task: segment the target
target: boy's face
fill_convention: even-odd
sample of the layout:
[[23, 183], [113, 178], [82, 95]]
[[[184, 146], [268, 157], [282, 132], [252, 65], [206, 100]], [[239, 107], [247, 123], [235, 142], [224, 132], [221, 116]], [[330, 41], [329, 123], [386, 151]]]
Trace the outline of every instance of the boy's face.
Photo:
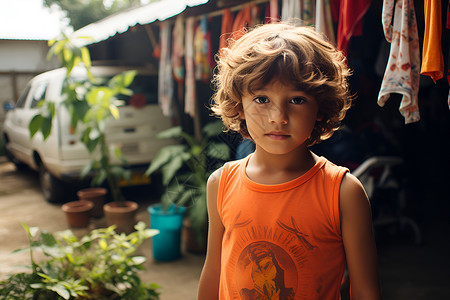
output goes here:
[[277, 154], [285, 154], [302, 147], [307, 148], [307, 138], [308, 140], [317, 120], [321, 120], [319, 113], [319, 107], [314, 97], [296, 89], [295, 87], [273, 80], [266, 86], [251, 93], [246, 92], [242, 98], [243, 111], [240, 112], [240, 117], [245, 120], [249, 133], [256, 145], [260, 147], [268, 153]]

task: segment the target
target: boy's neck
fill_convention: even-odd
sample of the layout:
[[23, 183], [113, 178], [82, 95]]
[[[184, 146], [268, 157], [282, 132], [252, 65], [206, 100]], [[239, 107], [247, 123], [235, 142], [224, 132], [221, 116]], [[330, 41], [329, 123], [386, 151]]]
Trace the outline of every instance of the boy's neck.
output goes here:
[[292, 180], [304, 174], [315, 165], [319, 158], [307, 148], [295, 150], [287, 154], [280, 155], [268, 153], [261, 149], [258, 146], [249, 161], [246, 167], [247, 176], [252, 180], [258, 183], [265, 184], [278, 184]]

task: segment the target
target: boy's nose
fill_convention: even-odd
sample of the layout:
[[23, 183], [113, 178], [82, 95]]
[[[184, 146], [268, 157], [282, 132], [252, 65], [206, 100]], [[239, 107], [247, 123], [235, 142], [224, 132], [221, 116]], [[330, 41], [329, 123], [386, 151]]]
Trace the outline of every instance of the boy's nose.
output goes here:
[[288, 117], [287, 113], [286, 108], [274, 105], [272, 105], [269, 109], [268, 114], [270, 123], [283, 124], [283, 125], [288, 123]]

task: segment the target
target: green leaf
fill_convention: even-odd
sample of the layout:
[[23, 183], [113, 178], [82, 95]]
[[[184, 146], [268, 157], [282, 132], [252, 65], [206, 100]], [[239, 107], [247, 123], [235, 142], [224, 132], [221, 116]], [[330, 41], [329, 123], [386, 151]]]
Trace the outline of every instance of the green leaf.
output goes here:
[[30, 137], [31, 138], [33, 138], [36, 133], [40, 130], [43, 118], [40, 114], [36, 114], [31, 120], [28, 127], [29, 127]]
[[22, 227], [24, 228], [28, 236], [32, 238], [33, 236], [34, 238], [36, 234], [39, 230], [39, 228], [37, 227], [30, 227], [24, 223], [22, 221], [21, 223]]
[[54, 286], [49, 287], [49, 289], [55, 292], [63, 298], [67, 300], [68, 299], [70, 299], [70, 293], [67, 289], [66, 287], [65, 287], [61, 284], [57, 284]]
[[146, 260], [147, 259], [143, 256], [134, 256], [136, 257], [132, 257], [132, 260], [135, 265], [139, 265], [143, 264]]
[[183, 206], [191, 200], [193, 199], [193, 196], [198, 192], [194, 189], [187, 189], [178, 200], [177, 203], [178, 206]]
[[212, 137], [220, 135], [223, 131], [223, 126], [221, 121], [215, 121], [207, 124], [203, 127], [203, 131], [207, 137]]
[[62, 51], [64, 61], [67, 62], [71, 61], [73, 59], [73, 55], [72, 50], [71, 52], [69, 48], [63, 48]]
[[83, 167], [81, 171], [80, 176], [82, 179], [86, 177], [92, 169], [93, 162], [90, 162], [90, 163], [84, 166]]
[[137, 71], [133, 70], [132, 70], [125, 72], [124, 75], [123, 85], [124, 87], [128, 87], [133, 81], [137, 73]]
[[146, 177], [150, 175], [167, 163], [173, 158], [177, 156], [186, 151], [186, 146], [182, 145], [170, 145], [161, 149], [153, 159], [152, 162], [149, 167], [145, 173]]
[[207, 149], [207, 155], [210, 157], [222, 160], [228, 160], [230, 156], [230, 150], [229, 146], [224, 143], [210, 143]]
[[177, 138], [181, 137], [182, 131], [182, 130], [181, 126], [176, 126], [163, 131], [158, 134], [157, 137], [159, 139]]
[[168, 185], [169, 183], [173, 178], [177, 172], [183, 166], [184, 162], [183, 158], [179, 156], [176, 156], [166, 164], [162, 167], [163, 183], [164, 185]]
[[55, 103], [50, 101], [41, 100], [38, 105], [42, 105], [42, 107], [45, 103], [47, 106], [47, 108], [50, 113], [50, 116], [53, 117], [54, 117], [55, 113]]
[[104, 239], [100, 239], [98, 243], [100, 244], [98, 245], [102, 248], [101, 249], [106, 251], [108, 248], [108, 246], [105, 240]]
[[86, 68], [90, 68], [91, 66], [91, 60], [89, 52], [90, 51], [86, 48], [88, 47], [82, 47], [81, 50], [81, 59], [84, 64]]
[[42, 119], [41, 130], [43, 135], [43, 139], [46, 140], [50, 134], [51, 133], [52, 125], [52, 117], [51, 115]]
[[48, 246], [52, 246], [56, 245], [56, 241], [54, 237], [51, 233], [47, 232], [41, 232], [41, 237], [43, 244], [43, 245]]
[[115, 150], [114, 153], [116, 158], [121, 158], [123, 156], [121, 147], [117, 146], [116, 148], [115, 146]]
[[106, 179], [107, 177], [106, 173], [102, 168], [96, 175], [93, 179], [92, 181], [93, 185], [98, 186], [102, 184]]
[[116, 105], [112, 104], [110, 104], [109, 107], [110, 112], [113, 117], [117, 120], [118, 120], [120, 116], [119, 115], [119, 110]]

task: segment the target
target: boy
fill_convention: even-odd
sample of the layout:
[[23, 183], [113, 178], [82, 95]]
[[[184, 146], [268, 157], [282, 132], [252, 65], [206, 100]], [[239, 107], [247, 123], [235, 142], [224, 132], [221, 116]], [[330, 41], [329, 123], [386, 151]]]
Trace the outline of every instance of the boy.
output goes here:
[[220, 54], [215, 82], [217, 89], [213, 99], [213, 111], [221, 117], [226, 127], [252, 139], [256, 145], [255, 152], [243, 159], [228, 163], [210, 176], [207, 185], [207, 197], [209, 220], [209, 233], [207, 254], [199, 285], [198, 300], [254, 299], [339, 299], [341, 282], [347, 266], [350, 278], [352, 299], [380, 299], [376, 252], [372, 228], [370, 206], [362, 184], [346, 170], [311, 152], [308, 147], [331, 136], [338, 127], [350, 105], [347, 78], [350, 74], [341, 53], [310, 28], [277, 23], [260, 26], [248, 32]]

